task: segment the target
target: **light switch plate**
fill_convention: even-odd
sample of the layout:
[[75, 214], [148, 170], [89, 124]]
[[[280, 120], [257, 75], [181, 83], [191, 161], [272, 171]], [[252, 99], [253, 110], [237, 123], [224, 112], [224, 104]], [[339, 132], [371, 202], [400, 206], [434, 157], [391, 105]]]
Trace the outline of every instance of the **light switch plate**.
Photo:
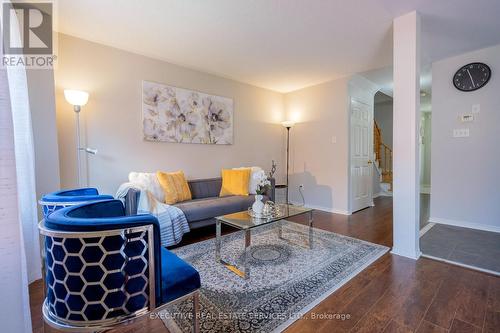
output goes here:
[[469, 128], [462, 128], [458, 129], [454, 129], [453, 132], [453, 136], [454, 138], [465, 137], [469, 137]]
[[335, 144], [337, 143], [337, 137], [336, 136], [332, 136], [332, 143]]
[[480, 113], [480, 104], [475, 104], [473, 105], [472, 106], [472, 112], [473, 114], [477, 114]]

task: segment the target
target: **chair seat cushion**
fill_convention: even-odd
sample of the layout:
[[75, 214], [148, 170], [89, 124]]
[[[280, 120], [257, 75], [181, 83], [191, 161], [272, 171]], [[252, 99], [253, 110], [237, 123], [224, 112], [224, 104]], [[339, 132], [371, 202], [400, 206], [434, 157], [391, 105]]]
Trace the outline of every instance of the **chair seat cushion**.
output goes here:
[[247, 210], [253, 203], [256, 198], [252, 195], [247, 196], [237, 196], [213, 197], [201, 199], [197, 199], [176, 204], [174, 206], [182, 210], [189, 222], [194, 222], [212, 218], [219, 216], [238, 212]]
[[164, 248], [161, 249], [162, 277], [162, 302], [163, 304], [188, 294], [196, 289], [200, 288], [200, 276], [196, 269], [178, 257], [178, 256]]

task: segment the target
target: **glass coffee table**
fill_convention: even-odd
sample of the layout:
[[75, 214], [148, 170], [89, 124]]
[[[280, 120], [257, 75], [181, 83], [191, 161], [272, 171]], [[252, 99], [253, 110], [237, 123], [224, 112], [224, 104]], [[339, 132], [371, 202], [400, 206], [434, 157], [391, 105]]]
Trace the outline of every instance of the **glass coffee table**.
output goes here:
[[[253, 217], [246, 211], [216, 217], [216, 261], [222, 264], [231, 271], [244, 279], [248, 279], [250, 272], [247, 263], [249, 255], [251, 243], [251, 232], [254, 228], [270, 224], [277, 224], [277, 234], [279, 239], [292, 243], [305, 246], [311, 249], [313, 248], [313, 210], [308, 208], [291, 205], [283, 204], [280, 206], [280, 215], [267, 218], [257, 218]], [[243, 259], [240, 267], [222, 260], [221, 253], [222, 240], [221, 229], [223, 223], [238, 229], [244, 231], [244, 248]], [[288, 218], [309, 213], [309, 219], [308, 224], [309, 228], [308, 233], [308, 241], [304, 244], [300, 244], [291, 241], [283, 237], [283, 230], [281, 221]]]

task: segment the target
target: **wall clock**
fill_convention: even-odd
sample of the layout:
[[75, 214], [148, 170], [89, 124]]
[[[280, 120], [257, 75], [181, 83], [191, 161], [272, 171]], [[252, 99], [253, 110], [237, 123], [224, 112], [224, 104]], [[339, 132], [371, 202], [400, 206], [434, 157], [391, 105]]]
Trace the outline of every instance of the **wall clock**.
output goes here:
[[458, 90], [466, 92], [470, 91], [474, 91], [481, 88], [488, 83], [491, 76], [491, 70], [489, 66], [483, 63], [476, 62], [468, 64], [460, 68], [455, 74], [453, 78], [453, 84]]

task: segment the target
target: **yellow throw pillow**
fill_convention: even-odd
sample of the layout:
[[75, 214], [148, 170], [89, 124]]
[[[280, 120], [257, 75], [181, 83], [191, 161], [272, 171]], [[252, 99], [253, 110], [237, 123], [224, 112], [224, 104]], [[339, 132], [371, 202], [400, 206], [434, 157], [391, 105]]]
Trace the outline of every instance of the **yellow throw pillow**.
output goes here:
[[222, 185], [220, 193], [220, 197], [232, 195], [249, 195], [248, 188], [249, 190], [249, 183], [251, 171], [250, 167], [245, 169], [223, 169], [221, 173], [222, 173]]
[[168, 204], [175, 204], [175, 203], [192, 199], [192, 195], [188, 184], [184, 175], [183, 171], [173, 172], [169, 173], [158, 171], [157, 176], [159, 182], [165, 194], [165, 203]]

